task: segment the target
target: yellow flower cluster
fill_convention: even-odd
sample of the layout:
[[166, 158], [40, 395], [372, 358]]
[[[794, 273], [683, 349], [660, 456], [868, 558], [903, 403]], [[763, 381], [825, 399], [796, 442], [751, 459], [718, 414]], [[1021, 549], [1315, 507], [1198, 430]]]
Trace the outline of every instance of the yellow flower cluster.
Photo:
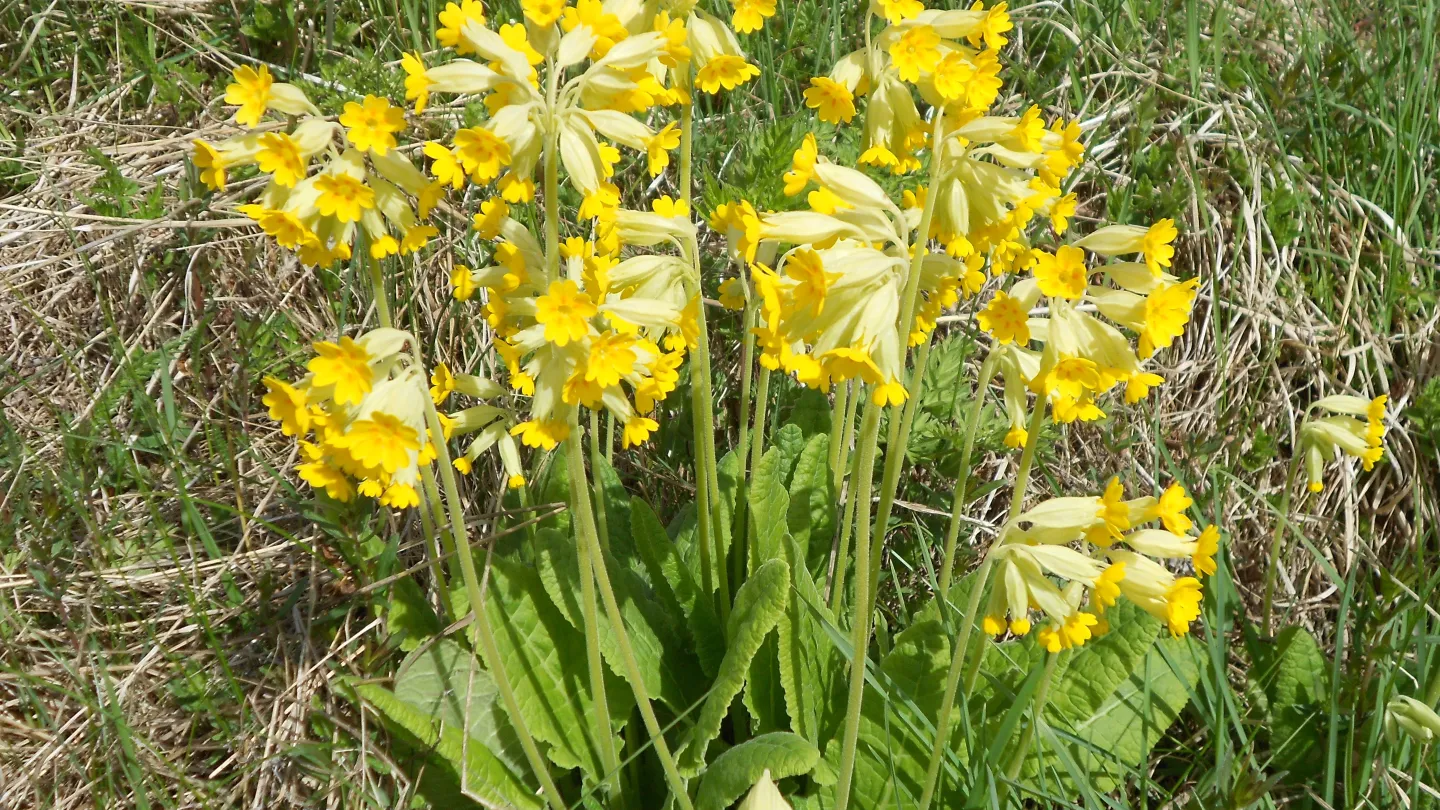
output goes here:
[[[1165, 623], [1173, 635], [1183, 635], [1200, 615], [1201, 577], [1215, 573], [1219, 534], [1214, 525], [1192, 536], [1193, 522], [1186, 513], [1194, 503], [1180, 484], [1173, 484], [1157, 497], [1127, 499], [1118, 477], [1112, 479], [1101, 497], [1062, 497], [1044, 501], [1007, 524], [994, 551], [998, 571], [982, 626], [990, 635], [1025, 635], [1031, 630], [1030, 611], [1036, 608], [1050, 620], [1037, 637], [1050, 653], [1079, 646], [1109, 629], [1103, 614], [1122, 595]], [[1178, 576], [1156, 560], [1189, 560], [1195, 576]], [[1158, 521], [1160, 528], [1145, 526]]]
[[[1325, 464], [1335, 460], [1341, 453], [1360, 459], [1364, 470], [1369, 471], [1384, 456], [1383, 439], [1387, 429], [1385, 422], [1388, 396], [1383, 394], [1370, 400], [1355, 396], [1339, 395], [1326, 397], [1314, 403], [1311, 408], [1328, 412], [1332, 415], [1307, 418], [1299, 430], [1300, 452], [1304, 453], [1309, 491], [1323, 492], [1323, 469]], [[1365, 417], [1363, 422], [1355, 417]]]
[[[269, 180], [257, 201], [238, 208], [281, 246], [296, 252], [303, 264], [323, 267], [351, 257], [356, 233], [364, 232], [373, 259], [419, 251], [438, 231], [423, 221], [438, 200], [441, 188], [398, 152], [396, 134], [405, 129], [404, 111], [371, 94], [359, 102], [347, 102], [337, 123], [324, 119], [298, 86], [274, 82], [267, 68], [236, 67], [224, 98], [227, 103], [238, 105], [234, 120], [251, 131], [214, 144], [198, 139], [193, 142], [193, 159], [203, 183], [216, 192], [227, 190], [232, 170], [254, 165]], [[274, 111], [296, 122], [285, 131], [261, 126], [264, 114]], [[321, 164], [313, 173], [311, 163], [318, 159]]]

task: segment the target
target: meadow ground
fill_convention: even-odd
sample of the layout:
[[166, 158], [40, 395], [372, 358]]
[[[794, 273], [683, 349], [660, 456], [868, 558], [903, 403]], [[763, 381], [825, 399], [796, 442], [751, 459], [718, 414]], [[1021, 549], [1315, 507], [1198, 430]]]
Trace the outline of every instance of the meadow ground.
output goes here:
[[[217, 99], [231, 66], [264, 62], [335, 98], [374, 92], [400, 99], [399, 53], [431, 50], [435, 1], [0, 0], [0, 556], [0, 808], [393, 807], [406, 783], [393, 777], [378, 728], [333, 688], [338, 676], [383, 673], [398, 656], [366, 599], [380, 566], [418, 560], [416, 529], [379, 513], [339, 522], [317, 512], [290, 472], [296, 453], [259, 405], [264, 373], [291, 374], [310, 336], [336, 333], [366, 300], [347, 276], [304, 270], [263, 241], [233, 210], [255, 189], [241, 185], [210, 200], [199, 194], [187, 156], [190, 137], [228, 126]], [[1191, 331], [1166, 359], [1168, 380], [1150, 409], [1124, 414], [1107, 426], [1058, 431], [1044, 445], [1049, 490], [1095, 489], [1117, 450], [1145, 475], [1191, 481], [1204, 514], [1231, 532], [1227, 559], [1202, 636], [1215, 666], [1203, 676], [1204, 710], [1191, 705], [1127, 795], [1133, 806], [1268, 807], [1309, 800], [1339, 807], [1436, 806], [1440, 781], [1433, 748], [1401, 762], [1386, 752], [1362, 698], [1377, 679], [1440, 699], [1440, 499], [1440, 306], [1440, 5], [1433, 0], [1049, 0], [1016, 4], [1009, 111], [1024, 97], [1084, 122], [1091, 146], [1081, 179], [1100, 206], [1079, 216], [1141, 222], [1173, 216], [1181, 228], [1176, 268], [1202, 282]], [[1330, 686], [1316, 719], [1318, 778], [1293, 781], [1255, 738], [1264, 696], [1246, 676], [1265, 560], [1301, 405], [1327, 393], [1388, 391], [1397, 414], [1384, 463], [1306, 500], [1281, 560], [1279, 614], [1317, 637]], [[710, 205], [741, 189], [764, 205], [811, 118], [798, 99], [808, 77], [852, 46], [855, 0], [781, 0], [782, 27], [745, 43], [765, 74], [702, 120], [698, 177]], [[920, 559], [948, 484], [908, 483], [881, 600], [895, 617], [924, 589]], [[431, 350], [462, 365], [474, 324], [449, 302], [444, 249], [406, 266], [417, 295], [400, 306], [400, 322], [438, 324]], [[653, 497], [694, 477], [661, 448], [620, 469], [627, 482]], [[956, 428], [934, 424], [920, 452], [940, 465]], [[475, 516], [497, 505], [480, 479], [469, 492]], [[1365, 760], [1364, 778], [1338, 778]]]

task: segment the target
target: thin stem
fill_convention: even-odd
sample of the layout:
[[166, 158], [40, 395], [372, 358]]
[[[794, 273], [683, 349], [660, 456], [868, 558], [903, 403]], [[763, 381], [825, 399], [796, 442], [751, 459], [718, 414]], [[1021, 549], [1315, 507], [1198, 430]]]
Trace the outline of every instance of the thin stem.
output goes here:
[[965, 427], [965, 439], [960, 460], [958, 476], [955, 484], [950, 518], [948, 526], [938, 584], [938, 592], [944, 605], [949, 593], [959, 533], [967, 497], [973, 449], [983, 408], [986, 389], [994, 373], [996, 363], [993, 351], [982, 364]]
[[614, 633], [636, 701], [676, 802], [684, 810], [693, 810], [688, 794], [653, 708], [612, 587], [603, 553], [600, 551], [589, 498], [583, 454], [578, 441], [566, 441], [566, 456], [571, 480], [579, 482], [572, 490], [578, 502], [573, 504], [580, 543], [588, 545], [592, 572], [600, 592], [611, 628]]
[[[858, 481], [858, 469], [861, 457], [858, 453], [850, 460], [849, 483], [844, 505], [842, 521], [831, 574], [831, 591], [830, 596], [832, 612], [839, 616], [844, 600], [844, 586], [848, 561], [849, 546], [856, 510], [856, 494], [854, 490]], [[863, 396], [863, 388], [858, 383], [852, 397], [852, 405]]]
[[547, 283], [559, 280], [560, 265], [559, 242], [560, 205], [558, 176], [559, 162], [558, 146], [559, 122], [555, 114], [556, 107], [559, 71], [552, 60], [547, 63], [545, 128], [542, 160], [544, 168], [546, 262]]
[[[749, 479], [760, 462], [764, 452], [768, 397], [771, 374], [770, 369], [760, 368], [755, 404], [754, 425], [750, 438], [751, 442], [749, 464], [746, 472], [747, 492]], [[748, 496], [745, 503], [747, 527], [746, 544], [741, 553], [748, 559], [753, 558], [751, 546], [755, 539], [757, 530], [753, 513], [748, 511]]]
[[[461, 568], [477, 633], [486, 658], [491, 662], [491, 673], [506, 705], [507, 714], [515, 728], [526, 756], [553, 810], [566, 810], [566, 805], [521, 714], [519, 704], [504, 668], [490, 625], [467, 536], [458, 487], [446, 443], [442, 440], [434, 442], [437, 455], [436, 461], [444, 487], [450, 520], [450, 534]], [[443, 437], [444, 432], [428, 390], [423, 390], [427, 424], [432, 436]], [[412, 342], [413, 359], [417, 368], [424, 369], [419, 350]], [[418, 384], [424, 389], [425, 382], [423, 374]], [[488, 572], [489, 549], [486, 554]]]
[[835, 806], [839, 810], [847, 810], [850, 796], [864, 691], [864, 678], [870, 635], [870, 616], [872, 600], [869, 591], [869, 546], [871, 537], [870, 504], [876, 447], [878, 440], [880, 406], [867, 405], [861, 429], [860, 461], [857, 466], [856, 521], [856, 590], [851, 638], [853, 652], [845, 728]]
[[1265, 637], [1273, 636], [1273, 602], [1281, 552], [1284, 541], [1285, 527], [1289, 520], [1292, 493], [1301, 458], [1301, 454], [1293, 454], [1288, 468], [1266, 568], [1262, 607], [1262, 626]]
[[857, 381], [848, 383], [850, 392], [846, 406], [845, 418], [842, 430], [840, 446], [840, 454], [836, 471], [836, 489], [838, 494], [842, 480], [851, 463], [850, 457], [851, 445], [854, 434], [858, 406], [862, 398], [861, 384]]
[[719, 616], [722, 626], [728, 626], [731, 597], [726, 552], [728, 544], [720, 535], [720, 500], [715, 444], [715, 427], [708, 331], [701, 277], [701, 265], [697, 242], [693, 238], [687, 246], [693, 270], [694, 293], [698, 300], [696, 309], [697, 345], [693, 353], [691, 370], [692, 390], [692, 404], [696, 419], [696, 454], [703, 477], [697, 476], [697, 485], [703, 485], [707, 491], [708, 509], [702, 510], [699, 516], [710, 523], [709, 539], [712, 544], [712, 560], [718, 575], [719, 603]]
[[[594, 578], [591, 574], [592, 565], [590, 544], [581, 541], [577, 546], [578, 571], [581, 579], [583, 624], [586, 640], [587, 660], [591, 690], [595, 701], [596, 729], [601, 756], [606, 773], [612, 776], [618, 773], [618, 760], [609, 726], [609, 709], [604, 680], [604, 671], [599, 640], [597, 600]], [[575, 477], [572, 468], [569, 482], [571, 503], [575, 510], [580, 510], [580, 493], [576, 490], [585, 489], [584, 479]], [[576, 423], [566, 444], [578, 444], [581, 440]], [[598, 514], [603, 515], [603, 507], [597, 506]], [[617, 786], [620, 780], [616, 779], [612, 786]]]
[[1006, 780], [998, 787], [999, 805], [1004, 806], [1010, 784], [1017, 779], [1025, 761], [1025, 757], [1038, 727], [1043, 721], [1043, 713], [1048, 701], [1048, 692], [1060, 653], [1048, 653], [1041, 679], [1033, 698], [1031, 723], [1027, 727], [1013, 752], [1005, 770]]
[[602, 455], [600, 445], [600, 433], [598, 423], [598, 415], [596, 411], [590, 410], [591, 467], [594, 472], [594, 487], [595, 514], [601, 546], [608, 552], [610, 545], [604, 490], [604, 483], [601, 479], [599, 472]]
[[829, 452], [829, 467], [838, 492], [839, 483], [844, 473], [839, 467], [840, 459], [840, 447], [845, 418], [847, 414], [847, 403], [849, 388], [849, 383], [837, 384], [832, 410]]
[[458, 564], [453, 558], [450, 563], [451, 571], [448, 581], [444, 574], [440, 561], [444, 556], [441, 544], [446, 536], [445, 517], [439, 492], [432, 470], [427, 465], [420, 467], [420, 474], [424, 496], [424, 502], [419, 509], [422, 517], [422, 527], [426, 532], [427, 549], [432, 557], [431, 564], [432, 574], [440, 594], [440, 600], [451, 620], [457, 620], [461, 617], [456, 615], [449, 584], [449, 581], [460, 577], [455, 569]]
[[754, 354], [755, 336], [752, 331], [758, 312], [755, 301], [752, 297], [746, 302], [742, 317], [743, 340], [742, 347], [739, 417], [737, 446], [742, 458], [747, 455], [749, 438], [749, 416], [752, 399], [752, 381], [754, 374]]
[[[393, 322], [384, 283], [380, 261], [372, 259], [361, 258], [357, 259], [366, 265], [371, 286], [374, 303], [376, 307], [378, 324], [382, 327], [393, 327]], [[355, 255], [362, 258], [368, 248], [365, 244], [360, 244]]]

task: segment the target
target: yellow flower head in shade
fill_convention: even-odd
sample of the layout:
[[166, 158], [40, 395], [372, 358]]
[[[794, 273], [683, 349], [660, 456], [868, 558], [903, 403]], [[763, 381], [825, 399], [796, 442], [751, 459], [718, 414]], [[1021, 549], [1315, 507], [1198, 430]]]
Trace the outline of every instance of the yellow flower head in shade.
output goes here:
[[841, 274], [827, 272], [819, 253], [809, 248], [800, 248], [791, 253], [785, 264], [785, 275], [796, 282], [790, 293], [795, 308], [801, 312], [810, 312], [817, 317], [823, 312], [827, 291], [832, 284], [841, 278]]
[[1135, 404], [1146, 398], [1152, 388], [1163, 384], [1164, 380], [1160, 375], [1143, 371], [1131, 375], [1126, 381], [1125, 393], [1124, 397], [1126, 404]]
[[439, 186], [448, 185], [457, 190], [461, 188], [464, 184], [466, 176], [465, 169], [461, 164], [457, 152], [447, 148], [441, 144], [433, 141], [425, 144], [423, 148], [423, 153], [432, 160], [431, 167], [431, 172]]
[[1014, 128], [1009, 132], [1009, 137], [1019, 151], [1034, 153], [1040, 153], [1042, 149], [1042, 143], [1047, 130], [1039, 107], [1033, 104], [1021, 117]]
[[294, 140], [286, 133], [264, 133], [259, 139], [260, 150], [255, 154], [260, 171], [273, 175], [273, 180], [277, 185], [293, 189], [297, 182], [305, 177], [306, 165]]
[[405, 128], [404, 114], [402, 109], [392, 106], [388, 99], [367, 94], [362, 103], [347, 102], [338, 122], [347, 128], [347, 136], [352, 145], [360, 151], [372, 151], [378, 156], [383, 156], [397, 145], [395, 134]]
[[1142, 250], [1147, 266], [1155, 277], [1160, 277], [1163, 269], [1171, 266], [1174, 250], [1172, 244], [1178, 233], [1172, 218], [1160, 220], [1150, 227], [1144, 236]]
[[486, 21], [483, 5], [479, 0], [463, 0], [459, 5], [453, 2], [448, 2], [445, 7], [438, 15], [439, 26], [436, 32], [436, 38], [442, 47], [455, 48], [459, 55], [464, 55], [474, 50], [460, 37], [466, 22], [474, 22], [478, 25], [485, 25]]
[[1078, 205], [1078, 196], [1074, 191], [1056, 200], [1052, 205], [1049, 216], [1054, 231], [1057, 236], [1065, 233], [1069, 226], [1069, 220], [1076, 212]]
[[569, 436], [570, 430], [568, 422], [563, 419], [551, 419], [549, 420], [531, 420], [515, 425], [510, 431], [511, 436], [519, 436], [523, 444], [528, 447], [540, 448], [548, 451], [554, 449]]
[[[1014, 28], [1007, 11], [1008, 2], [1001, 2], [990, 8], [980, 26], [967, 37], [972, 47], [979, 47], [982, 40], [990, 52], [997, 51], [1007, 44], [1008, 40], [1003, 34]], [[980, 11], [985, 9], [984, 3], [976, 1], [971, 10]]]
[[1161, 495], [1157, 502], [1149, 512], [1148, 519], [1159, 518], [1167, 530], [1175, 534], [1184, 534], [1193, 526], [1193, 522], [1185, 513], [1194, 503], [1180, 483], [1172, 483]]
[[1041, 390], [1047, 393], [1059, 393], [1061, 397], [1079, 401], [1087, 390], [1094, 390], [1098, 387], [1099, 379], [1097, 367], [1093, 361], [1081, 357], [1063, 356], [1041, 380]]
[[810, 86], [803, 93], [806, 107], [816, 110], [819, 120], [832, 124], [849, 123], [856, 114], [853, 94], [849, 88], [845, 85], [826, 77], [815, 77], [810, 79]]
[[903, 81], [914, 83], [919, 82], [921, 74], [933, 71], [942, 56], [938, 46], [942, 38], [931, 25], [918, 25], [909, 29], [891, 45], [889, 51], [892, 63]]
[[538, 27], [544, 28], [555, 24], [562, 16], [566, 3], [562, 0], [523, 0], [522, 4], [524, 16]]
[[[429, 97], [429, 89], [433, 82], [428, 76], [426, 68], [418, 52], [402, 54], [401, 65], [406, 74], [405, 83], [405, 97], [407, 101], [414, 101], [415, 105], [414, 110], [417, 115], [423, 112], [428, 105]], [[449, 7], [454, 8], [453, 2]]]
[[1165, 594], [1166, 614], [1166, 621], [1172, 636], [1177, 637], [1189, 633], [1189, 625], [1200, 617], [1201, 603], [1203, 597], [1202, 586], [1198, 579], [1191, 577], [1182, 577], [1175, 580]]
[[255, 128], [267, 108], [271, 97], [271, 91], [274, 81], [267, 66], [262, 65], [257, 69], [247, 66], [236, 67], [232, 73], [235, 81], [227, 85], [224, 101], [228, 104], [240, 105], [235, 114], [235, 122], [248, 128]]
[[200, 169], [200, 180], [213, 191], [224, 191], [227, 184], [226, 163], [221, 153], [210, 144], [198, 139], [192, 142], [193, 152], [192, 159], [196, 167]]
[[573, 280], [551, 282], [546, 293], [535, 300], [535, 318], [538, 323], [544, 325], [544, 338], [560, 347], [566, 346], [569, 342], [583, 339], [588, 332], [590, 318], [596, 314], [597, 308], [588, 294], [580, 290]]
[[783, 175], [784, 185], [784, 193], [788, 196], [793, 196], [800, 193], [810, 182], [813, 178], [818, 155], [818, 145], [813, 133], [807, 133], [804, 138], [800, 147], [792, 155], [792, 168]]
[[658, 423], [653, 419], [636, 414], [625, 419], [622, 441], [622, 446], [627, 449], [647, 442], [651, 433], [658, 429]]
[[1103, 615], [1104, 611], [1115, 604], [1121, 594], [1120, 583], [1125, 579], [1125, 562], [1115, 562], [1108, 566], [1095, 581], [1090, 592], [1091, 610], [1097, 615]]
[[333, 443], [347, 451], [354, 460], [364, 467], [381, 469], [388, 474], [392, 474], [409, 464], [409, 453], [420, 450], [420, 442], [416, 430], [397, 417], [388, 413], [377, 411], [368, 418], [352, 422], [342, 436], [333, 439]]
[[431, 376], [431, 382], [430, 395], [435, 405], [442, 405], [455, 390], [456, 380], [444, 362], [437, 364]]
[[588, 359], [585, 365], [585, 379], [597, 384], [602, 388], [607, 388], [617, 385], [624, 376], [633, 372], [637, 357], [634, 350], [635, 340], [630, 336], [613, 332], [606, 332], [592, 342]]
[[1144, 311], [1144, 327], [1139, 346], [1139, 353], [1142, 358], [1147, 357], [1156, 349], [1167, 348], [1182, 334], [1191, 317], [1192, 307], [1197, 294], [1198, 279], [1190, 279], [1177, 284], [1161, 283], [1146, 297]]
[[719, 287], [719, 302], [724, 308], [734, 311], [738, 311], [744, 308], [746, 300], [744, 283], [737, 277], [732, 277], [722, 281]]
[[897, 25], [906, 20], [915, 18], [925, 9], [921, 0], [877, 0], [884, 16], [892, 25]]
[[[457, 130], [453, 138], [456, 156], [474, 183], [480, 184], [487, 183], [499, 176], [500, 168], [510, 163], [511, 154], [509, 145], [491, 131], [482, 127], [478, 126]], [[436, 172], [437, 179], [444, 179]], [[431, 154], [427, 145], [427, 155]]]
[[238, 210], [255, 220], [265, 233], [275, 239], [280, 246], [293, 250], [299, 249], [313, 235], [301, 220], [293, 214], [287, 211], [272, 209], [267, 209], [255, 204], [239, 206]]
[[722, 89], [730, 91], [761, 74], [759, 68], [746, 62], [742, 57], [728, 54], [721, 54], [709, 60], [697, 73], [695, 81], [702, 91], [709, 94], [716, 94]]
[[883, 384], [876, 386], [872, 395], [872, 403], [878, 407], [890, 407], [902, 405], [908, 398], [908, 392], [902, 383], [897, 380], [892, 380]]
[[360, 219], [362, 210], [374, 208], [374, 193], [372, 189], [349, 175], [336, 173], [323, 175], [315, 181], [315, 187], [320, 193], [315, 203], [322, 216], [333, 216], [343, 223], [353, 222]]
[[454, 299], [460, 301], [466, 301], [470, 299], [477, 289], [469, 267], [462, 265], [456, 265], [449, 275]]
[[648, 170], [653, 177], [659, 174], [670, 164], [669, 151], [680, 146], [681, 134], [676, 123], [672, 121], [668, 123], [652, 137], [645, 141], [647, 154]]
[[977, 313], [977, 321], [980, 327], [993, 335], [1001, 345], [1016, 342], [1023, 346], [1029, 343], [1031, 337], [1028, 325], [1028, 314], [1019, 299], [1011, 297], [1004, 292], [997, 290], [994, 297], [984, 309]]
[[268, 391], [261, 400], [267, 406], [270, 418], [281, 423], [282, 434], [288, 436], [301, 436], [309, 431], [311, 422], [311, 413], [307, 404], [306, 392], [272, 376], [267, 376], [262, 380]]
[[1063, 650], [1081, 646], [1093, 636], [1092, 628], [1097, 626], [1098, 618], [1093, 614], [1081, 611], [1071, 615], [1062, 623], [1041, 630], [1037, 637], [1042, 647], [1053, 654]]
[[1215, 574], [1217, 570], [1215, 557], [1219, 549], [1219, 532], [1216, 526], [1212, 525], [1206, 527], [1196, 539], [1196, 546], [1191, 562], [1199, 576], [1210, 576]]
[[374, 375], [370, 365], [370, 358], [366, 349], [346, 335], [337, 343], [318, 341], [312, 345], [318, 356], [308, 361], [307, 368], [313, 375], [312, 386], [316, 388], [325, 388], [333, 386], [333, 399], [338, 405], [358, 404], [371, 389]]
[[775, 16], [776, 11], [776, 0], [732, 0], [734, 11], [732, 18], [732, 26], [737, 33], [751, 33], [762, 29], [765, 19]]
[[667, 195], [663, 195], [652, 200], [652, 211], [660, 216], [668, 218], [688, 218], [690, 212], [688, 203], [684, 200], [676, 200]]
[[1085, 261], [1084, 250], [1067, 245], [1059, 247], [1055, 254], [1039, 251], [1035, 253], [1036, 262], [1034, 276], [1042, 293], [1048, 296], [1077, 300], [1083, 296], [1086, 290], [1089, 274]]
[[494, 240], [499, 236], [503, 223], [509, 216], [510, 210], [509, 206], [502, 198], [492, 198], [482, 203], [480, 212], [473, 216], [473, 226], [481, 239]]
[[353, 499], [356, 491], [343, 471], [331, 465], [326, 459], [324, 450], [309, 442], [301, 440], [299, 444], [303, 462], [297, 466], [297, 472], [301, 478], [315, 490], [324, 490], [329, 497], [342, 502], [348, 502]]

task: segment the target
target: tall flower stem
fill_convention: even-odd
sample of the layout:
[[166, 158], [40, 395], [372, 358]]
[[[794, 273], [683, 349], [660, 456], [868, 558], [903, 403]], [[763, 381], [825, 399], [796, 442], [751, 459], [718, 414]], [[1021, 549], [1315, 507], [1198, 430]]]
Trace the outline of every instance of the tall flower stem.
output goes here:
[[1287, 472], [1266, 568], [1262, 607], [1262, 626], [1265, 637], [1273, 636], [1273, 602], [1281, 552], [1284, 544], [1285, 529], [1290, 517], [1292, 493], [1301, 458], [1301, 454], [1297, 453], [1292, 456]]
[[589, 423], [591, 444], [591, 466], [594, 471], [594, 487], [595, 513], [598, 529], [598, 534], [602, 548], [608, 551], [610, 543], [604, 491], [604, 483], [599, 473], [602, 454], [600, 443], [601, 437], [597, 411], [591, 410]]
[[746, 455], [750, 438], [749, 429], [749, 417], [752, 401], [752, 382], [754, 375], [754, 355], [755, 337], [752, 331], [757, 313], [756, 303], [752, 298], [746, 302], [742, 315], [743, 342], [742, 347], [740, 397], [738, 428], [738, 451], [742, 457]]
[[546, 89], [547, 103], [545, 117], [543, 152], [542, 156], [545, 212], [546, 267], [547, 283], [559, 280], [560, 266], [559, 241], [560, 208], [558, 173], [560, 161], [558, 151], [559, 122], [555, 116], [558, 88], [559, 71], [552, 61], [547, 66]]
[[849, 691], [835, 806], [839, 810], [847, 810], [850, 796], [864, 691], [865, 673], [870, 635], [870, 619], [872, 598], [869, 592], [869, 568], [871, 531], [870, 505], [876, 449], [878, 442], [880, 405], [867, 404], [860, 431], [861, 435], [855, 482], [856, 486], [856, 548], [855, 557], [856, 565], [854, 611], [851, 630], [852, 656]]
[[[831, 593], [829, 594], [832, 612], [839, 616], [844, 601], [846, 572], [851, 534], [855, 523], [857, 496], [855, 491], [859, 478], [858, 470], [861, 457], [858, 451], [850, 461], [849, 478], [849, 486], [843, 506], [843, 514], [831, 572]], [[851, 406], [860, 399], [864, 392], [863, 387], [856, 381], [856, 390], [852, 393]]]
[[574, 504], [577, 535], [581, 544], [588, 547], [590, 565], [625, 667], [627, 680], [631, 686], [642, 717], [664, 771], [675, 801], [684, 810], [694, 810], [691, 802], [651, 703], [609, 576], [604, 556], [600, 549], [589, 497], [583, 452], [577, 439], [565, 442], [568, 468], [571, 480], [578, 483], [572, 489], [578, 502]]
[[[477, 635], [486, 658], [491, 664], [491, 672], [531, 768], [539, 781], [552, 810], [566, 810], [566, 804], [550, 774], [548, 765], [541, 754], [523, 718], [516, 695], [504, 667], [488, 618], [483, 596], [468, 541], [459, 492], [447, 445], [443, 439], [434, 443], [437, 455], [436, 462], [444, 488], [450, 521], [450, 536], [454, 546], [452, 550], [459, 559]], [[427, 423], [432, 436], [443, 437], [443, 428], [428, 391], [423, 391]], [[412, 339], [412, 355], [416, 368], [425, 369], [418, 347]], [[490, 553], [487, 548], [487, 566]], [[424, 388], [423, 376], [420, 385]]]
[[843, 477], [843, 472], [839, 466], [840, 462], [840, 447], [843, 435], [848, 442], [848, 435], [842, 434], [846, 413], [849, 388], [849, 383], [839, 383], [836, 388], [832, 410], [830, 437], [828, 452], [829, 468], [836, 486], [837, 495], [840, 481]]
[[765, 435], [771, 371], [762, 367], [759, 372], [754, 411], [754, 425], [750, 435], [749, 460], [746, 472], [746, 490], [747, 496], [743, 505], [737, 508], [737, 512], [744, 510], [746, 517], [746, 544], [742, 556], [749, 559], [757, 529], [753, 513], [749, 511], [748, 489], [750, 480], [763, 455], [765, 443]]
[[965, 426], [965, 437], [952, 499], [952, 509], [948, 525], [938, 584], [938, 593], [943, 601], [948, 599], [963, 511], [967, 500], [973, 450], [984, 403], [986, 389], [994, 374], [996, 363], [993, 351], [982, 364]]
[[[578, 569], [581, 582], [582, 610], [590, 685], [595, 705], [595, 720], [597, 739], [606, 772], [613, 777], [618, 774], [618, 760], [609, 726], [609, 711], [604, 679], [604, 668], [599, 640], [597, 598], [594, 578], [591, 574], [592, 566], [592, 550], [589, 543], [581, 542], [577, 544]], [[580, 503], [587, 484], [583, 477], [576, 477], [572, 468], [569, 477], [571, 503], [576, 513], [582, 509]], [[571, 452], [568, 445], [576, 445], [575, 454], [580, 452], [578, 446], [581, 440], [578, 423], [573, 425], [571, 437], [567, 441], [567, 462]], [[592, 435], [594, 431], [594, 412], [592, 411]], [[594, 446], [592, 453], [592, 460], [599, 447]], [[597, 507], [599, 515], [603, 516], [603, 507]], [[615, 778], [615, 785], [620, 785], [620, 780]], [[599, 496], [597, 475], [597, 500]], [[579, 522], [576, 516], [577, 534]]]
[[[927, 810], [935, 792], [939, 772], [948, 740], [950, 724], [962, 671], [982, 596], [993, 569], [993, 556], [987, 552], [971, 586], [953, 649], [941, 706], [937, 714], [936, 733], [918, 810]], [[1028, 425], [1029, 432], [1012, 496], [1010, 519], [1018, 515], [1024, 496], [1045, 411], [1044, 400], [1037, 400]], [[947, 565], [953, 561], [954, 535], [958, 535], [958, 516], [963, 507], [969, 457], [984, 388], [977, 387], [975, 404], [971, 413], [971, 423], [952, 512], [951, 535], [947, 540]], [[942, 606], [949, 604], [949, 572], [943, 570], [939, 595]], [[987, 358], [981, 372], [981, 387], [990, 379], [985, 372], [991, 361]], [[973, 694], [974, 684], [967, 670], [966, 695]], [[984, 657], [977, 655], [972, 664]], [[978, 673], [978, 666], [973, 666], [973, 672]]]

